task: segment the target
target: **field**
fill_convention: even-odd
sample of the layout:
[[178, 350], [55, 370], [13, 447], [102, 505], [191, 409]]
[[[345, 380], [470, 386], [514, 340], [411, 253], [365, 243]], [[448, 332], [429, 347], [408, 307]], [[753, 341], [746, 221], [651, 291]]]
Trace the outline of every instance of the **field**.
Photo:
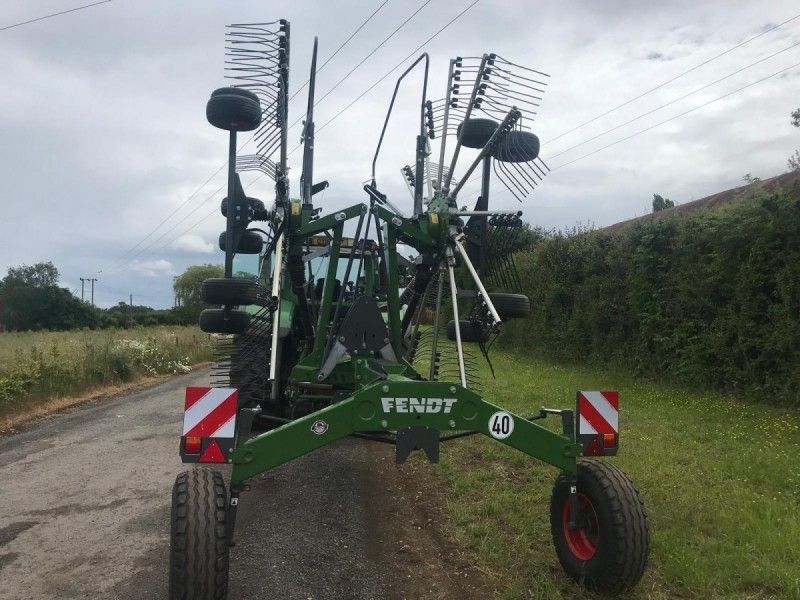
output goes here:
[[[620, 389], [621, 447], [619, 456], [611, 460], [631, 476], [645, 501], [651, 528], [651, 553], [647, 574], [630, 598], [749, 598], [800, 598], [800, 463], [800, 415], [720, 395], [655, 384], [604, 371], [560, 365], [506, 352], [493, 353], [497, 379], [483, 372], [483, 388], [487, 399], [526, 415], [536, 413], [541, 406], [566, 407], [573, 405], [576, 389]], [[548, 502], [555, 471], [487, 438], [469, 438], [443, 446], [441, 465], [434, 469], [418, 467], [418, 457], [408, 468], [428, 480], [425, 488], [441, 490], [437, 496], [444, 508], [444, 530], [495, 584], [499, 597], [549, 599], [586, 598], [585, 590], [566, 581], [552, 549], [548, 518]]]
[[0, 418], [24, 411], [33, 405], [49, 399], [80, 394], [96, 388], [130, 381], [143, 376], [186, 372], [196, 363], [211, 360], [212, 338], [195, 327], [177, 327], [163, 326], [127, 329], [85, 330], [61, 332], [29, 332], [0, 334]]

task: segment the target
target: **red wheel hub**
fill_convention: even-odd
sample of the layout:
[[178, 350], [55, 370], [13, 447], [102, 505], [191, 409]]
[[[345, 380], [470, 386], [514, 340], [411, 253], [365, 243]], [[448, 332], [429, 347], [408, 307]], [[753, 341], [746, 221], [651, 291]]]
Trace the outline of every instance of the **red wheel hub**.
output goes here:
[[564, 534], [568, 547], [575, 557], [584, 561], [591, 559], [597, 551], [599, 539], [599, 531], [597, 515], [589, 498], [580, 492], [577, 495], [578, 503], [583, 514], [584, 520], [581, 527], [571, 529], [569, 525], [570, 516], [569, 497], [565, 498], [562, 513], [562, 525]]

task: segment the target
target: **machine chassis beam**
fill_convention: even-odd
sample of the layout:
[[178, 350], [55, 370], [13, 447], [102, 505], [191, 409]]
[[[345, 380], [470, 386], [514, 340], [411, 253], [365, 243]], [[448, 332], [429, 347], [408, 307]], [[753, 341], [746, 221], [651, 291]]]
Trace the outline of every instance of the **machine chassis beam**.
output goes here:
[[[385, 380], [378, 380], [358, 390], [344, 400], [240, 443], [231, 455], [233, 465], [231, 483], [237, 485], [256, 475], [269, 470], [354, 433], [382, 431], [395, 431], [413, 426], [424, 426], [444, 431], [474, 431], [491, 437], [490, 418], [502, 409], [484, 400], [474, 392], [453, 383], [418, 381], [391, 374]], [[498, 441], [569, 473], [576, 473], [576, 460], [582, 449], [572, 438], [554, 432], [517, 415], [508, 413], [513, 420], [513, 430], [509, 436]], [[414, 400], [413, 406], [422, 406], [425, 412], [414, 411], [409, 400]]]

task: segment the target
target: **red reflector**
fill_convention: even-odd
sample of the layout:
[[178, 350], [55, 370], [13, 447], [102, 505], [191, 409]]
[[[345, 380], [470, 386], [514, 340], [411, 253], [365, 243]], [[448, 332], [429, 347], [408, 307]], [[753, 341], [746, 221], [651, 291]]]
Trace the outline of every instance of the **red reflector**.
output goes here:
[[216, 440], [212, 440], [206, 450], [200, 458], [199, 462], [204, 463], [225, 463], [226, 459]]
[[201, 450], [202, 445], [200, 436], [184, 436], [184, 452], [188, 454], [199, 454]]
[[584, 451], [584, 456], [603, 456], [603, 451], [596, 437], [594, 439], [593, 437]]
[[604, 433], [603, 436], [603, 444], [605, 448], [612, 448], [616, 446], [616, 433]]

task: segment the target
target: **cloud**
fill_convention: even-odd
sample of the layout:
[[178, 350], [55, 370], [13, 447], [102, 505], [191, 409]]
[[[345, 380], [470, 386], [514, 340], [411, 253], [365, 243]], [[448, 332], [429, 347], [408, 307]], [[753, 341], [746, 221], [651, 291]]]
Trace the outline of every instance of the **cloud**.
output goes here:
[[209, 254], [215, 252], [215, 245], [205, 241], [200, 235], [194, 234], [185, 234], [180, 237], [170, 244], [170, 247], [177, 250], [189, 253], [196, 253]]
[[[153, 306], [172, 306], [172, 276], [193, 264], [223, 262], [215, 241], [225, 224], [218, 207], [225, 189], [227, 135], [205, 122], [205, 105], [209, 92], [223, 84], [223, 36], [225, 23], [264, 21], [283, 16], [292, 22], [291, 93], [306, 81], [313, 35], [320, 35], [320, 62], [324, 62], [365, 18], [362, 1], [323, 3], [299, 0], [276, 9], [262, 3], [191, 3], [119, 2], [10, 30], [0, 36], [4, 80], [12, 81], [0, 101], [0, 169], [3, 230], [0, 275], [10, 266], [53, 259], [69, 287], [101, 271], [95, 294], [100, 304], [112, 304], [130, 297]], [[631, 2], [482, 0], [425, 47], [431, 58], [429, 98], [444, 96], [448, 58], [493, 52], [552, 75], [534, 124], [544, 159], [796, 42], [798, 22], [790, 23], [605, 116], [597, 116], [763, 31], [762, 23], [782, 22], [797, 10], [790, 0], [713, 2], [678, 0], [668, 3]], [[768, 81], [602, 151], [603, 146], [794, 63], [788, 51], [682, 101], [562, 155], [552, 166], [584, 157], [551, 173], [522, 206], [495, 181], [491, 198], [492, 207], [524, 210], [524, 218], [537, 226], [567, 228], [579, 222], [602, 226], [646, 212], [655, 192], [681, 202], [740, 184], [744, 172], [765, 178], [782, 171], [799, 142], [787, 116], [796, 106], [797, 75]], [[376, 86], [376, 81], [458, 13], [471, 1], [431, 2], [316, 108], [315, 181], [328, 179], [332, 186], [314, 199], [324, 214], [366, 200], [362, 189], [399, 70]], [[415, 71], [402, 83], [377, 165], [378, 185], [394, 204], [409, 212], [412, 203], [398, 169], [413, 160], [420, 77]], [[388, 3], [319, 74], [316, 91], [320, 98], [424, 0]], [[271, 205], [275, 187], [252, 172], [241, 174], [247, 193]], [[302, 153], [300, 148], [289, 155], [291, 195], [298, 195]], [[30, 18], [30, 2], [8, 1], [8, 22]], [[300, 119], [307, 98], [304, 90], [290, 104], [290, 122]], [[366, 89], [371, 91], [328, 125], [322, 126]], [[300, 123], [289, 131], [290, 151], [298, 144]], [[462, 174], [474, 152], [464, 152], [455, 173]], [[474, 195], [463, 194], [458, 205], [474, 202]], [[464, 190], [475, 188], [481, 169]]]
[[130, 267], [132, 270], [148, 277], [162, 277], [175, 274], [173, 270], [173, 266], [170, 261], [163, 259], [157, 259], [155, 260], [142, 261], [136, 260], [132, 261]]

